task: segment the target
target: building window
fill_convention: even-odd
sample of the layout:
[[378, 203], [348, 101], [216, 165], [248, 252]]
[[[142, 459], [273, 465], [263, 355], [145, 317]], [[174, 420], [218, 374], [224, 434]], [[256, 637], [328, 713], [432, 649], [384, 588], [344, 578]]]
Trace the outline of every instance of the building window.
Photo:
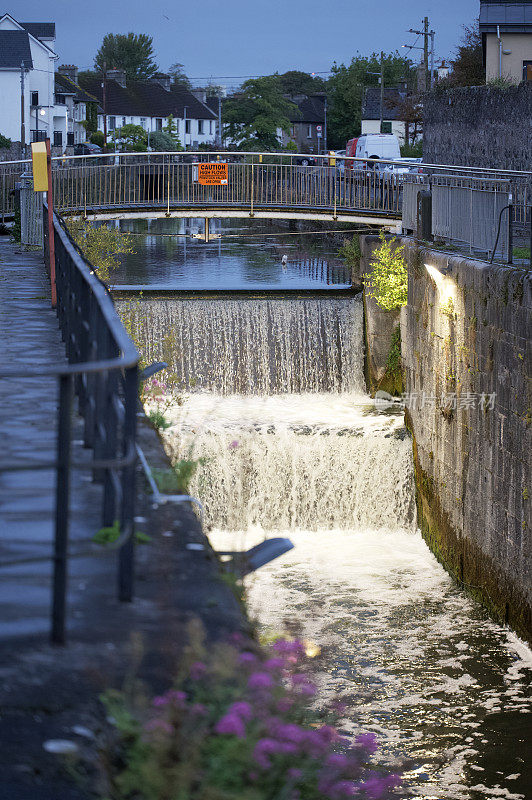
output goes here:
[[122, 126], [126, 125], [126, 118], [124, 115], [122, 118]]
[[162, 130], [162, 118], [156, 118], [155, 121], [155, 129], [158, 130]]
[[31, 130], [31, 141], [34, 142], [45, 141], [46, 137], [47, 139], [47, 134], [46, 130], [37, 130], [33, 129], [35, 130]]
[[148, 118], [142, 117], [140, 119], [140, 124], [142, 128], [146, 129], [146, 125], [147, 119]]
[[62, 142], [63, 138], [62, 135], [62, 131], [58, 130], [54, 131], [53, 145], [56, 147], [62, 147]]
[[390, 121], [385, 121], [383, 120], [381, 124], [381, 133], [386, 134], [391, 134], [392, 132], [392, 122]]
[[307, 125], [307, 138], [312, 138], [312, 125]]
[[198, 120], [198, 134], [203, 134], [204, 132], [204, 121], [202, 120]]
[[191, 120], [189, 119], [188, 118], [185, 122], [185, 132], [186, 134], [190, 134], [191, 132]]
[[213, 122], [214, 121], [210, 120], [209, 127], [209, 132], [212, 136], [213, 132]]
[[68, 132], [67, 135], [67, 146], [74, 146], [74, 133], [72, 132]]
[[60, 105], [65, 105], [66, 103], [65, 95], [61, 94], [55, 94], [55, 104]]
[[111, 116], [109, 117], [108, 118], [108, 127], [111, 131], [116, 129], [116, 118], [115, 116]]
[[528, 60], [523, 62], [523, 81], [528, 81], [532, 82], [532, 61]]
[[39, 104], [39, 96], [38, 91], [32, 91], [31, 94], [31, 106], [38, 106]]

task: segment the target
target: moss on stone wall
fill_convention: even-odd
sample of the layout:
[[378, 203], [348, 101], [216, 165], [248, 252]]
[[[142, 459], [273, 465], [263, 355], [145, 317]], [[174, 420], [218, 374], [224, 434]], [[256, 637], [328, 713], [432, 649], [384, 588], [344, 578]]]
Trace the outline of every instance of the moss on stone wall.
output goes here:
[[497, 621], [507, 624], [532, 645], [532, 618], [529, 606], [523, 594], [511, 583], [495, 561], [487, 556], [476, 544], [455, 530], [447, 514], [442, 507], [434, 481], [421, 466], [412, 419], [405, 408], [405, 423], [412, 436], [415, 484], [416, 488], [417, 521], [424, 539], [438, 560], [463, 589], [486, 607], [488, 611]]

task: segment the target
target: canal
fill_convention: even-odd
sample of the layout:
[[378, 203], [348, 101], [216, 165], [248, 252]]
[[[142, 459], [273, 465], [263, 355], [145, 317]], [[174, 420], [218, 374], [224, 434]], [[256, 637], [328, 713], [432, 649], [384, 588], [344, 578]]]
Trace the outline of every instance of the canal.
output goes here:
[[[341, 692], [347, 700], [345, 730], [374, 731], [389, 763], [403, 762], [411, 797], [427, 799], [484, 800], [491, 797], [524, 800], [531, 797], [529, 754], [525, 745], [531, 729], [530, 685], [532, 653], [511, 631], [497, 624], [455, 584], [427, 548], [416, 526], [411, 442], [400, 412], [378, 410], [366, 393], [363, 374], [363, 311], [361, 297], [348, 291], [348, 275], [325, 236], [269, 236], [272, 230], [244, 220], [216, 224], [222, 239], [205, 244], [178, 234], [202, 231], [202, 220], [121, 223], [135, 234], [136, 254], [127, 256], [114, 286], [145, 286], [162, 292], [117, 302], [123, 314], [129, 317], [147, 359], [167, 358], [174, 395], [165, 412], [171, 426], [162, 434], [172, 459], [203, 459], [190, 488], [205, 504], [207, 532], [215, 549], [246, 549], [269, 535], [289, 535], [296, 548], [247, 580], [249, 608], [264, 633], [281, 632], [287, 624], [321, 647], [317, 677], [323, 693]], [[212, 296], [195, 296], [193, 291], [231, 289]], [[172, 294], [169, 289], [188, 290], [184, 295]]]

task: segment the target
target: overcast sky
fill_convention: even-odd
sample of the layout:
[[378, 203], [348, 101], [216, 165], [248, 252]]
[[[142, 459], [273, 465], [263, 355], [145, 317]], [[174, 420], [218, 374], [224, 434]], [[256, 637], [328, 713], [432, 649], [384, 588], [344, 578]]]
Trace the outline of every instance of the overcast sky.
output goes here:
[[[427, 14], [436, 33], [436, 54], [439, 58], [451, 56], [461, 36], [461, 26], [472, 22], [479, 14], [479, 0], [450, 0], [435, 2], [424, 0], [301, 0], [206, 0], [182, 2], [171, 0], [49, 0], [17, 0], [3, 9], [21, 21], [55, 21], [57, 26], [57, 50], [61, 63], [73, 63], [82, 68], [91, 67], [94, 55], [105, 33], [145, 32], [153, 37], [157, 63], [165, 71], [175, 60], [184, 63], [186, 73], [198, 84], [211, 76], [227, 86], [241, 83], [240, 77], [299, 69], [310, 72], [327, 72], [334, 61], [348, 63], [355, 53], [369, 54], [373, 51], [400, 49], [403, 44], [416, 42], [416, 37], [405, 32], [410, 28], [421, 29], [421, 19]], [[406, 51], [417, 61], [421, 51]]]

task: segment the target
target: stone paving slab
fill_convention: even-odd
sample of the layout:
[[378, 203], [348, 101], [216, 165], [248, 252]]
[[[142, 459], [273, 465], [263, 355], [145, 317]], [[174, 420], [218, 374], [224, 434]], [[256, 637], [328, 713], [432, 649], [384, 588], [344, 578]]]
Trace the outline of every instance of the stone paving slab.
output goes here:
[[[109, 727], [97, 695], [110, 686], [119, 687], [131, 669], [132, 649], [137, 653], [139, 641], [143, 652], [135, 674], [157, 692], [169, 686], [187, 638], [187, 627], [192, 618], [202, 621], [208, 642], [248, 628], [241, 606], [220, 575], [219, 565], [192, 510], [182, 505], [155, 505], [147, 494], [141, 473], [137, 479], [137, 528], [152, 536], [152, 544], [137, 548], [136, 592], [133, 603], [118, 603], [116, 589], [116, 555], [91, 543], [91, 537], [99, 527], [100, 488], [81, 472], [72, 472], [71, 555], [69, 566], [69, 616], [67, 648], [55, 648], [48, 643], [51, 569], [53, 473], [34, 471], [23, 473], [0, 473], [0, 798], [8, 800], [87, 800], [101, 797], [96, 764], [100, 737]], [[41, 255], [23, 252], [0, 236], [0, 339], [4, 365], [64, 363], [65, 357], [55, 314], [50, 308], [48, 287]], [[0, 380], [0, 462], [13, 458], [36, 459], [54, 457], [57, 390], [54, 381], [17, 379], [13, 381]], [[43, 743], [49, 738], [69, 739], [79, 745], [78, 775], [75, 781], [59, 759], [44, 752]], [[155, 431], [140, 419], [139, 441], [151, 465], [168, 468], [168, 461]], [[73, 449], [76, 460], [91, 458], [81, 446], [81, 424], [74, 416]], [[86, 739], [72, 731], [76, 725], [89, 729], [95, 738]]]

